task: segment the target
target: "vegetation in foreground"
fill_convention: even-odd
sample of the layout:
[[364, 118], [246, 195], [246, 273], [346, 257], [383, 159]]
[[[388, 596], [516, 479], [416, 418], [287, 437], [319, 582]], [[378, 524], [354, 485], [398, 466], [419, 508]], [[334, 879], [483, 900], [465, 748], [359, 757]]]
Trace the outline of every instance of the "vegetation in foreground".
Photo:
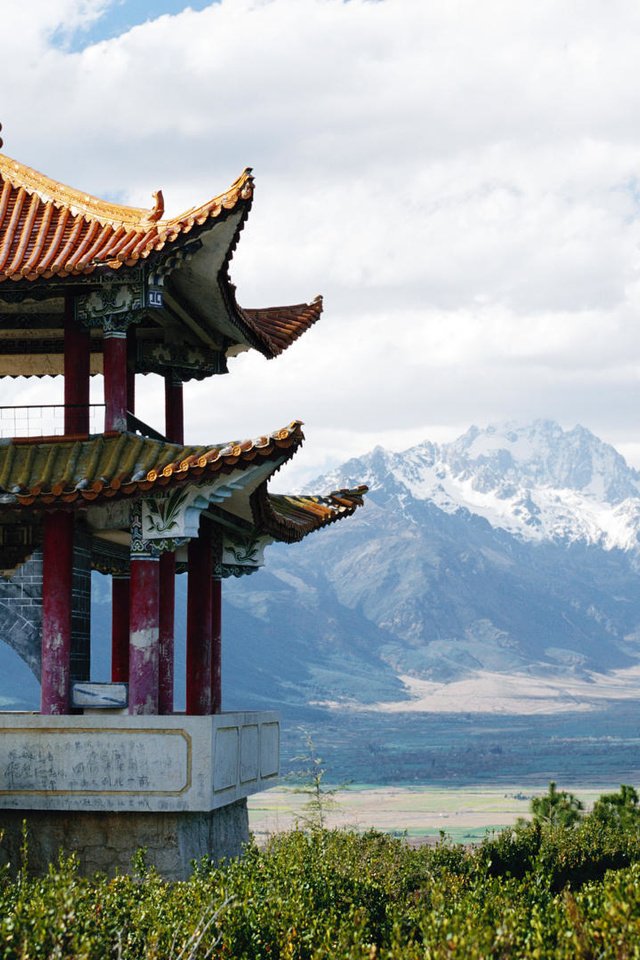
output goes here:
[[640, 813], [637, 794], [630, 786], [600, 799], [587, 817], [573, 797], [551, 786], [547, 796], [532, 801], [533, 820], [490, 837], [474, 850], [443, 842], [435, 848], [412, 849], [401, 840], [373, 832], [361, 835], [312, 827], [274, 837], [264, 851], [250, 845], [243, 859], [218, 866], [198, 863], [189, 882], [166, 883], [138, 857], [135, 876], [79, 878], [73, 859], [61, 859], [44, 878], [31, 878], [23, 867], [13, 879], [6, 869], [0, 877], [0, 941], [3, 958], [180, 958], [272, 958], [430, 960], [434, 958], [640, 958]]

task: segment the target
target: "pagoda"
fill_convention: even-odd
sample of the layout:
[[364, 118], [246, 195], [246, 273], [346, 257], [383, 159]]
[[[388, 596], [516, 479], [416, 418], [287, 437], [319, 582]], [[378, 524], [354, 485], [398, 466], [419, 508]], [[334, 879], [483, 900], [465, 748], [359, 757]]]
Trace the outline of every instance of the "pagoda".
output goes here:
[[[312, 497], [269, 494], [268, 479], [297, 452], [304, 439], [299, 420], [249, 439], [190, 446], [184, 439], [183, 383], [227, 373], [229, 359], [249, 349], [275, 359], [321, 317], [322, 301], [252, 310], [239, 306], [228, 267], [253, 202], [254, 182], [249, 168], [222, 194], [178, 216], [165, 217], [162, 192], [155, 192], [150, 210], [106, 202], [55, 181], [0, 153], [0, 375], [6, 378], [64, 376], [64, 403], [34, 408], [19, 404], [19, 381], [15, 380], [17, 406], [0, 408], [0, 638], [13, 647], [41, 679], [41, 713], [0, 713], [0, 825], [10, 852], [15, 851], [23, 818], [34, 825], [32, 857], [43, 866], [62, 848], [78, 851], [82, 869], [126, 869], [136, 848], [146, 847], [151, 861], [168, 876], [185, 877], [191, 857], [238, 853], [247, 834], [246, 796], [273, 783], [279, 772], [279, 720], [273, 711], [223, 712], [221, 676], [221, 582], [227, 577], [254, 573], [262, 565], [265, 546], [275, 541], [293, 542], [354, 512], [362, 503], [365, 486]], [[91, 570], [109, 574], [112, 580], [111, 683], [92, 682], [90, 663]], [[186, 711], [174, 712], [175, 575], [187, 575]], [[148, 426], [135, 416], [136, 376], [150, 373], [164, 377], [164, 422]], [[90, 377], [103, 376], [104, 404], [90, 403]]]

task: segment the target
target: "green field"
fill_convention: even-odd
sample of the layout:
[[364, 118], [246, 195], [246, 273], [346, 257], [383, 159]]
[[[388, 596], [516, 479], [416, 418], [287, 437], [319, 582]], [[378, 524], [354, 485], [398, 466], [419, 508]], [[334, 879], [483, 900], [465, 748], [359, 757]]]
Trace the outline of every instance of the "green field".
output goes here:
[[[353, 785], [335, 792], [336, 807], [327, 811], [327, 826], [353, 829], [361, 833], [372, 828], [394, 835], [405, 835], [409, 838], [439, 838], [442, 830], [455, 842], [476, 842], [488, 833], [513, 825], [519, 817], [528, 817], [530, 797], [547, 791], [547, 783], [541, 783], [537, 787], [527, 786], [526, 790], [518, 786], [445, 788], [441, 787], [393, 787], [362, 785]], [[279, 786], [249, 798], [250, 828], [259, 843], [264, 843], [269, 836], [295, 827], [304, 816], [303, 806], [309, 797], [290, 786]], [[599, 786], [574, 791], [588, 810], [605, 788]], [[612, 784], [609, 789], [616, 790], [619, 784]]]

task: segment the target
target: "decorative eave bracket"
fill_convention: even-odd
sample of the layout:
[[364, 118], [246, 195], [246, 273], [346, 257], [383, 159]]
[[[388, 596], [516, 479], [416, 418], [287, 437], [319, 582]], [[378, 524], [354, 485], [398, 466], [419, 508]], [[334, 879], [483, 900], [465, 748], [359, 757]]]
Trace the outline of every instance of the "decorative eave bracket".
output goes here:
[[[253, 479], [254, 470], [249, 469], [236, 477], [200, 486], [174, 489], [167, 496], [142, 499], [131, 504], [131, 559], [153, 559], [159, 557], [161, 553], [178, 549], [199, 535], [200, 518], [202, 513], [212, 506], [223, 504], [239, 491], [243, 490]], [[273, 537], [252, 531], [242, 535], [224, 530], [222, 534], [223, 542], [222, 564], [216, 568], [216, 577], [239, 576], [254, 572], [264, 564], [264, 548], [273, 541]]]

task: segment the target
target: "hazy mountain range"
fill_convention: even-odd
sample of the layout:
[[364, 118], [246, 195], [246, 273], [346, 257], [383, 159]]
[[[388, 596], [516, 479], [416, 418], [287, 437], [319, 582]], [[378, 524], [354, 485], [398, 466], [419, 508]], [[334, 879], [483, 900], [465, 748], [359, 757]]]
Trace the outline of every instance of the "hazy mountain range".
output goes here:
[[[637, 698], [635, 682], [640, 679], [640, 476], [614, 449], [580, 426], [568, 431], [547, 420], [527, 425], [505, 424], [481, 429], [473, 427], [452, 444], [426, 442], [399, 454], [378, 448], [309, 485], [316, 492], [366, 482], [370, 488], [366, 506], [354, 517], [293, 546], [268, 548], [266, 569], [248, 579], [225, 583], [224, 670], [227, 707], [274, 706], [298, 714], [314, 704], [352, 710], [367, 705], [381, 711], [411, 710], [528, 712], [581, 709], [604, 699]], [[108, 583], [96, 574], [93, 612], [97, 673], [107, 671], [104, 652], [108, 644]], [[4, 644], [0, 648], [0, 696], [29, 698], [19, 680], [26, 669]], [[184, 630], [184, 579], [180, 577], [178, 631]]]

